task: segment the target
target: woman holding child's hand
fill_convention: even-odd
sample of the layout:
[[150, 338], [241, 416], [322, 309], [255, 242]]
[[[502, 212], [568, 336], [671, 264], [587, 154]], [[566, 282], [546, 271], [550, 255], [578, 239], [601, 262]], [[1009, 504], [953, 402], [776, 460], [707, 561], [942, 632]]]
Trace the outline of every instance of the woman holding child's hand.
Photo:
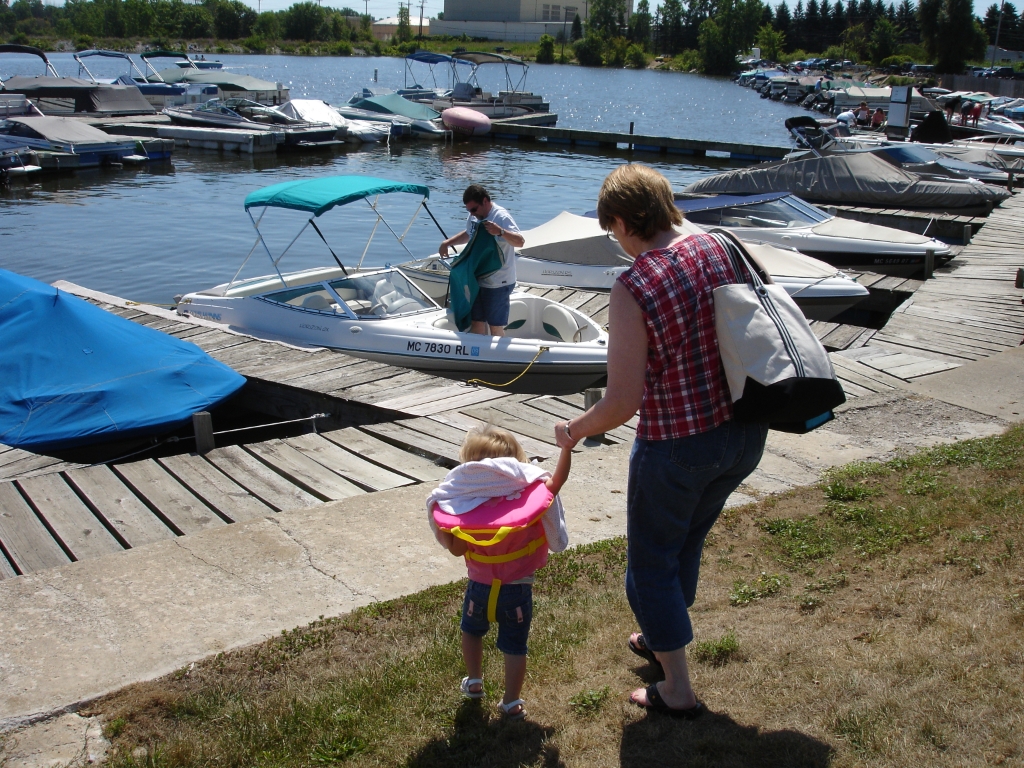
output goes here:
[[635, 261], [612, 287], [609, 316], [608, 383], [605, 397], [584, 414], [554, 426], [557, 445], [570, 448], [586, 436], [614, 429], [640, 411], [637, 437], [631, 454], [627, 497], [628, 560], [626, 578], [627, 596], [641, 631], [628, 638], [631, 651], [664, 669], [665, 681], [634, 691], [630, 698], [637, 704], [691, 720], [704, 710], [690, 684], [685, 648], [694, 638], [687, 609], [694, 603], [703, 543], [729, 496], [759, 464], [768, 426], [733, 422], [732, 405], [718, 350], [714, 321], [713, 288], [738, 281], [727, 255], [715, 240], [707, 235], [682, 236], [672, 227], [682, 222], [667, 178], [647, 166], [631, 164], [618, 167], [604, 182], [598, 200], [598, 219]]

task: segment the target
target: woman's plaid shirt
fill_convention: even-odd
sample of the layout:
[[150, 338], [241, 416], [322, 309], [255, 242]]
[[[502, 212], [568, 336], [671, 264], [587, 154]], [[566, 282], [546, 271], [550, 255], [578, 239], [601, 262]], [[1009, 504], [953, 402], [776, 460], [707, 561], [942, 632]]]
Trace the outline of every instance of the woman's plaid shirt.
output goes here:
[[713, 290], [719, 286], [738, 282], [727, 254], [711, 236], [693, 235], [667, 248], [645, 252], [618, 279], [629, 291], [643, 312], [648, 341], [648, 359], [637, 436], [646, 440], [662, 440], [683, 437], [711, 430], [732, 417], [731, 399], [720, 356], [715, 328]]

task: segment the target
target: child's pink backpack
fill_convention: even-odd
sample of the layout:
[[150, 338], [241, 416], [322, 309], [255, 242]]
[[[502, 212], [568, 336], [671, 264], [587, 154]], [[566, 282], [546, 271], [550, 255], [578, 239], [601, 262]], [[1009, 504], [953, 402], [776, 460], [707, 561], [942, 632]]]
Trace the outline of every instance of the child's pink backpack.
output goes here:
[[499, 585], [528, 576], [547, 563], [548, 549], [541, 518], [555, 498], [542, 480], [538, 480], [512, 497], [495, 497], [467, 513], [460, 515], [451, 515], [444, 512], [435, 504], [432, 513], [435, 524], [441, 529], [466, 542], [469, 548], [465, 555], [470, 579], [479, 583], [490, 583], [492, 587], [488, 603], [488, 620], [493, 622]]

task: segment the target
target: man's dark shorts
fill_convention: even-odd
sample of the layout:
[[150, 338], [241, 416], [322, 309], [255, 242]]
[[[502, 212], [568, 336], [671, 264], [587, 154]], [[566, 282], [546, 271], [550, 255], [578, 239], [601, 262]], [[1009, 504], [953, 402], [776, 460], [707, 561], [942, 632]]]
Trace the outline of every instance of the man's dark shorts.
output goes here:
[[515, 286], [513, 284], [496, 288], [490, 288], [480, 287], [478, 295], [471, 309], [471, 320], [476, 321], [485, 321], [491, 326], [498, 326], [503, 327], [508, 324], [510, 304], [510, 298]]

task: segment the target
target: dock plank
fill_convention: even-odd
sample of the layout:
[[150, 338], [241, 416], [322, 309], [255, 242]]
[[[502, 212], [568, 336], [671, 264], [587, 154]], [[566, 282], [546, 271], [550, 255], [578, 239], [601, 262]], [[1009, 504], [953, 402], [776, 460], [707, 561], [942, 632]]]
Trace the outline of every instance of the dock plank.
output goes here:
[[180, 535], [186, 535], [222, 525], [226, 522], [155, 461], [148, 459], [114, 466], [113, 470], [149, 508], [153, 510]]
[[112, 527], [129, 547], [134, 548], [151, 542], [174, 537], [174, 533], [148, 508], [133, 493], [106, 465], [69, 470], [65, 475], [69, 483], [106, 522], [108, 526]]
[[361, 426], [361, 430], [392, 444], [399, 446], [405, 449], [417, 451], [445, 462], [449, 468], [459, 463], [459, 452], [460, 446], [433, 436], [421, 433], [409, 427], [404, 426], [401, 421]]
[[82, 501], [59, 474], [52, 474], [38, 477], [21, 479], [16, 481], [22, 492], [48, 526], [77, 560], [123, 551], [121, 545]]
[[310, 493], [325, 501], [333, 501], [363, 494], [363, 489], [323, 466], [295, 448], [280, 440], [274, 440], [245, 446], [248, 451], [286, 478]]
[[[461, 444], [467, 430], [486, 424], [486, 422], [456, 411], [447, 411], [440, 414], [436, 414], [425, 418], [431, 423], [445, 426], [456, 429], [456, 434], [461, 434], [457, 441]], [[557, 454], [558, 448], [524, 434], [516, 429], [509, 429], [520, 443], [529, 457], [543, 460]], [[429, 425], [424, 423], [422, 429], [428, 429]]]
[[205, 458], [238, 484], [276, 511], [311, 508], [319, 505], [322, 501], [283, 477], [252, 456], [239, 446], [225, 446], [206, 453]]
[[286, 443], [332, 471], [370, 491], [379, 491], [414, 484], [414, 480], [384, 468], [365, 460], [317, 434], [308, 434], [297, 437], [285, 439]]
[[421, 482], [429, 482], [442, 479], [447, 473], [448, 469], [417, 455], [397, 448], [353, 427], [319, 433], [326, 439], [362, 458]]
[[181, 454], [181, 455], [159, 458], [158, 462], [195, 495], [221, 515], [233, 522], [237, 522], [264, 517], [273, 513], [273, 510], [202, 457], [196, 454]]
[[61, 565], [67, 564], [70, 560], [29, 506], [13, 483], [5, 482], [0, 484], [0, 540], [13, 565], [21, 574], [25, 574]]

